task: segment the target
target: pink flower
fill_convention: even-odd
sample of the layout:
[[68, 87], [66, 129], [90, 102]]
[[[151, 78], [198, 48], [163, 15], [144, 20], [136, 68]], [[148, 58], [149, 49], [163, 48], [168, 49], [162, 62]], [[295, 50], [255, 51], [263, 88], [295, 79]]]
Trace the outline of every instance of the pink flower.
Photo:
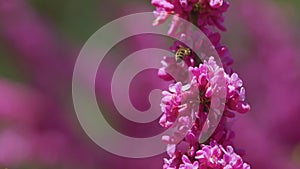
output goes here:
[[198, 159], [200, 164], [200, 168], [208, 168], [237, 169], [250, 169], [250, 166], [246, 163], [244, 163], [241, 157], [235, 153], [232, 147], [228, 145], [226, 150], [220, 145], [219, 145], [215, 142], [211, 142], [211, 144], [209, 145], [202, 145], [202, 149], [198, 151], [197, 152], [195, 158], [196, 159]]
[[210, 2], [209, 3], [212, 8], [218, 8], [222, 6], [223, 4], [223, 0], [210, 0]]
[[[223, 13], [227, 11], [229, 6], [229, 2], [225, 1], [223, 2], [221, 6], [218, 6], [219, 4], [204, 3], [202, 6], [201, 10], [198, 15], [198, 21], [197, 23], [200, 28], [201, 29], [206, 27], [210, 25], [212, 26], [216, 26], [219, 29], [223, 31], [226, 31], [226, 29], [223, 24], [224, 20]], [[211, 0], [213, 1], [215, 0]], [[218, 1], [220, 0], [216, 0]], [[213, 4], [213, 8], [212, 6]]]
[[222, 153], [219, 147], [216, 145], [212, 147], [213, 146], [208, 146], [202, 145], [202, 150], [197, 151], [196, 154], [195, 159], [198, 159], [200, 163], [200, 168], [207, 167], [216, 168], [220, 168], [220, 161], [219, 161], [221, 157]]
[[182, 158], [183, 165], [182, 163], [179, 167], [179, 169], [198, 169], [199, 165], [198, 161], [194, 161], [193, 164], [186, 155], [183, 155]]
[[246, 163], [243, 160], [239, 155], [235, 153], [233, 148], [231, 146], [227, 146], [225, 151], [222, 145], [220, 145], [215, 141], [211, 141], [209, 145], [202, 144], [200, 149], [198, 149], [195, 156], [194, 155], [190, 155], [183, 152], [177, 151], [169, 158], [171, 159], [164, 159], [164, 169], [250, 169], [250, 166]]
[[170, 15], [168, 12], [161, 8], [158, 8], [157, 10], [153, 12], [156, 18], [153, 22], [153, 26], [156, 26], [163, 23], [167, 20]]
[[224, 153], [223, 158], [221, 162], [223, 166], [226, 166], [223, 168], [230, 169], [250, 169], [250, 166], [246, 163], [244, 163], [241, 157], [235, 153], [232, 147], [228, 145], [226, 151], [221, 145], [220, 147]]
[[[221, 24], [224, 22], [223, 13], [226, 12], [229, 6], [229, 2], [221, 0], [205, 0], [201, 1], [193, 0], [173, 0], [175, 1], [169, 0], [152, 0], [152, 6], [153, 4], [156, 8], [156, 16], [157, 18], [154, 25], [156, 25], [164, 22], [158, 22], [161, 21], [165, 21], [166, 17], [161, 17], [161, 15], [157, 15], [157, 14], [162, 12], [163, 11], [168, 14], [175, 14], [182, 18], [186, 19], [193, 22], [193, 17], [196, 16], [198, 25], [201, 29], [209, 25], [215, 26], [221, 30], [225, 31], [226, 30], [224, 26]], [[165, 13], [164, 16], [168, 16]]]
[[173, 10], [174, 9], [174, 5], [170, 2], [169, 2], [166, 0], [152, 0], [151, 4], [152, 2], [152, 6], [153, 5], [157, 7], [165, 9], [167, 11]]
[[170, 86], [169, 91], [163, 91], [163, 96], [161, 103], [161, 109], [163, 113], [162, 117], [161, 117], [159, 122], [163, 127], [167, 128], [171, 126], [174, 123], [178, 116], [179, 112], [183, 110], [184, 108], [181, 104], [183, 91], [182, 90], [182, 84], [179, 82], [174, 85]]
[[164, 57], [164, 59], [160, 62], [162, 63], [162, 67], [158, 70], [158, 76], [162, 79], [166, 81], [175, 81], [185, 83], [189, 82], [188, 81], [189, 74], [187, 65], [186, 64], [178, 63], [176, 62], [175, 57]]
[[228, 111], [242, 113], [247, 113], [250, 109], [250, 108], [249, 104], [245, 102], [245, 88], [242, 86], [243, 84], [242, 80], [240, 79], [236, 73], [234, 73], [230, 76], [227, 76], [227, 98], [228, 98], [227, 105]]
[[[223, 69], [219, 67], [213, 57], [210, 57], [208, 61], [204, 61], [204, 63], [199, 65], [199, 67], [190, 67], [189, 71], [192, 77], [192, 79], [184, 86], [191, 86], [183, 90], [182, 82], [180, 82], [170, 86], [169, 91], [164, 91], [163, 94], [164, 96], [161, 102], [161, 106], [163, 114], [160, 120], [160, 124], [165, 127], [169, 127], [173, 125], [173, 124], [179, 116], [181, 111], [180, 119], [186, 118], [183, 112], [189, 112], [192, 108], [196, 106], [195, 103], [199, 104], [198, 99], [200, 103], [198, 110], [195, 115], [197, 116], [199, 125], [198, 132], [203, 132], [202, 129], [206, 116], [205, 114], [208, 112], [211, 106], [217, 107], [221, 106], [220, 100], [226, 99], [224, 115], [230, 118], [234, 117], [234, 113], [245, 113], [249, 111], [250, 107], [245, 101], [245, 90], [242, 81], [235, 72], [231, 76], [225, 73]], [[233, 138], [226, 135], [232, 131], [225, 127], [220, 126], [225, 125], [227, 122], [225, 118], [220, 125], [215, 132], [219, 134], [215, 134], [216, 140], [220, 140], [223, 136], [228, 139]], [[213, 105], [210, 105], [211, 101], [213, 95], [218, 97], [220, 101], [215, 101]], [[205, 115], [201, 121], [200, 118], [201, 115]], [[226, 139], [222, 142], [226, 142], [229, 140]], [[225, 99], [224, 97], [227, 92], [227, 96]], [[222, 85], [226, 85], [228, 87], [223, 87]], [[220, 137], [220, 133], [222, 136]]]
[[170, 158], [171, 159], [164, 158], [164, 162], [163, 169], [178, 169], [178, 168], [181, 163], [181, 158], [182, 154], [179, 152], [177, 152], [173, 154]]

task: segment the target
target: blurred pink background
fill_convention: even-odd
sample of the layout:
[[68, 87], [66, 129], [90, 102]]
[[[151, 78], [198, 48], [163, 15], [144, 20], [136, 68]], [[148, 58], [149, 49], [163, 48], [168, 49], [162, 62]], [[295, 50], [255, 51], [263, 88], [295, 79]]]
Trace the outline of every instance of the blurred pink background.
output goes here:
[[[93, 0], [83, 1], [59, 0], [47, 1], [31, 0], [27, 1], [17, 0], [0, 0], [0, 168], [14, 168], [23, 169], [36, 168], [77, 169], [86, 168], [93, 169], [162, 168], [162, 159], [166, 154], [144, 159], [130, 159], [116, 156], [103, 150], [90, 140], [81, 127], [73, 109], [71, 92], [73, 67], [80, 49], [88, 38], [103, 25], [126, 14], [138, 12], [148, 12], [154, 10], [149, 1]], [[235, 146], [246, 151], [245, 160], [255, 169], [293, 169], [300, 168], [300, 69], [299, 48], [300, 2], [296, 0], [285, 1], [281, 0], [233, 0], [225, 21], [228, 31], [223, 33], [223, 43], [228, 45], [234, 59], [234, 70], [238, 72], [246, 87], [247, 99], [252, 109], [248, 114], [239, 116], [235, 119], [234, 129], [236, 133]], [[161, 43], [157, 37], [146, 36], [133, 38], [123, 45], [128, 49], [123, 51], [124, 56], [120, 56], [115, 52], [110, 53], [98, 75], [96, 84], [98, 100], [105, 109], [107, 118], [118, 130], [132, 136], [143, 137], [152, 135], [162, 130], [156, 122], [139, 126], [120, 117], [114, 108], [108, 88], [110, 83], [109, 76], [116, 64], [125, 56], [136, 50], [152, 47], [160, 47]], [[142, 78], [138, 76], [138, 82], [134, 83], [134, 87], [137, 92], [133, 91], [133, 104], [140, 109], [146, 109], [150, 104], [140, 100], [146, 99], [150, 90], [159, 86], [151, 79], [156, 77], [156, 71], [147, 71]]]

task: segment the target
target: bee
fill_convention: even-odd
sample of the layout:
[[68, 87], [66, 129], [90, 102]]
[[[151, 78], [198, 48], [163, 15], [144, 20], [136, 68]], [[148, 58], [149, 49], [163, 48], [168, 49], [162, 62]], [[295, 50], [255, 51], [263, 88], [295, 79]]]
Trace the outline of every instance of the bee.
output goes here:
[[176, 51], [175, 56], [175, 58], [178, 63], [185, 59], [185, 57], [191, 54], [191, 50], [189, 48], [181, 47]]

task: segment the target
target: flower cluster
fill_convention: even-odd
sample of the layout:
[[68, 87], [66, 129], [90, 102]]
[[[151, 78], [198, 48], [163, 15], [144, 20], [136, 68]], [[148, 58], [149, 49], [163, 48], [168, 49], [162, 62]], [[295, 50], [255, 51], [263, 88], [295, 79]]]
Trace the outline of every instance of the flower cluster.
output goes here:
[[244, 163], [242, 159], [239, 155], [234, 152], [233, 147], [229, 146], [228, 146], [224, 150], [223, 146], [219, 145], [215, 142], [211, 142], [210, 145], [206, 145], [202, 144], [201, 146], [201, 150], [197, 151], [195, 156], [193, 157], [189, 157], [186, 155], [182, 155], [180, 159], [180, 153], [177, 153], [177, 155], [170, 159], [164, 159], [164, 164], [163, 168], [166, 169], [173, 169], [177, 168], [182, 169], [250, 169], [250, 166], [246, 163]]
[[[155, 13], [156, 19], [153, 24], [156, 25], [163, 23], [172, 15], [172, 22], [168, 34], [179, 38], [183, 42], [175, 41], [170, 50], [178, 57], [178, 52], [187, 49], [186, 43], [188, 43], [198, 50], [202, 47], [209, 50], [213, 47], [220, 57], [222, 66], [218, 65], [214, 57], [200, 60], [193, 51], [187, 53], [179, 63], [174, 57], [165, 57], [162, 62], [163, 66], [159, 71], [158, 76], [165, 80], [176, 82], [171, 84], [168, 91], [164, 91], [161, 103], [161, 107], [163, 114], [158, 123], [165, 128], [176, 130], [171, 135], [167, 135], [162, 138], [167, 144], [167, 152], [170, 158], [164, 160], [164, 169], [219, 169], [223, 168], [228, 169], [250, 169], [249, 165], [243, 162], [242, 158], [234, 152], [232, 145], [232, 140], [234, 137], [234, 133], [231, 129], [231, 120], [237, 113], [244, 114], [250, 110], [250, 106], [245, 101], [245, 89], [242, 81], [237, 74], [233, 72], [230, 66], [233, 62], [227, 47], [221, 44], [221, 36], [219, 32], [215, 32], [213, 28], [217, 28], [222, 31], [226, 30], [223, 24], [224, 20], [223, 13], [227, 11], [229, 4], [227, 1], [219, 0], [152, 0], [152, 4], [156, 7]], [[194, 34], [179, 18], [182, 18], [196, 25], [208, 38], [211, 43], [201, 42], [197, 42], [198, 39]]]
[[187, 34], [187, 30], [179, 18], [182, 18], [193, 23], [198, 26], [198, 27], [209, 39], [218, 53], [222, 61], [223, 66], [226, 72], [231, 74], [233, 70], [229, 67], [234, 63], [227, 47], [220, 42], [221, 36], [219, 32], [214, 32], [209, 28], [213, 27], [217, 28], [222, 31], [226, 30], [225, 26], [223, 25], [224, 19], [223, 13], [226, 12], [229, 6], [229, 2], [221, 0], [152, 0], [152, 4], [157, 8], [154, 12], [156, 19], [152, 25], [158, 25], [165, 22], [168, 18], [172, 16], [172, 22], [168, 34], [173, 35], [177, 34], [180, 38], [183, 34]]
[[[229, 4], [227, 1], [219, 0], [152, 0], [152, 4], [156, 7], [155, 16], [156, 14], [156, 19], [153, 24], [156, 25], [164, 22], [173, 14], [180, 17], [188, 20], [194, 22], [202, 29], [206, 28], [208, 26], [215, 26], [221, 30], [225, 31], [226, 30], [223, 24], [224, 20], [223, 13], [227, 11]], [[176, 21], [176, 17], [172, 19]]]
[[[185, 164], [183, 159], [194, 158], [197, 153], [204, 151], [203, 147], [198, 142], [198, 138], [204, 133], [208, 131], [213, 126], [220, 120], [216, 129], [210, 138], [212, 140], [221, 145], [226, 146], [232, 144], [231, 141], [234, 136], [234, 134], [230, 127], [228, 120], [233, 117], [234, 117], [235, 113], [245, 113], [249, 111], [250, 107], [245, 101], [245, 90], [242, 81], [236, 73], [229, 75], [225, 73], [223, 69], [218, 66], [213, 57], [210, 58], [210, 59], [197, 67], [190, 67], [189, 71], [192, 75], [191, 81], [184, 86], [179, 82], [170, 86], [169, 91], [163, 91], [164, 96], [161, 103], [163, 114], [160, 120], [160, 124], [165, 128], [174, 127], [180, 129], [173, 136], [166, 136], [162, 139], [167, 142], [168, 146], [167, 151], [171, 158], [170, 160], [165, 160], [165, 166], [167, 166], [175, 159], [182, 158], [182, 162], [177, 160], [177, 166]], [[216, 112], [210, 119], [209, 114], [209, 111], [213, 106], [216, 110], [220, 108], [222, 100], [222, 96], [224, 97], [225, 105], [224, 114], [218, 115]], [[183, 133], [187, 133], [183, 140], [179, 142], [178, 137], [180, 132]], [[212, 97], [217, 96], [218, 101], [212, 103]], [[205, 126], [206, 119], [209, 118], [209, 124]], [[220, 86], [224, 80], [224, 87]], [[199, 165], [202, 165], [201, 160]], [[177, 118], [179, 122], [176, 123]]]

